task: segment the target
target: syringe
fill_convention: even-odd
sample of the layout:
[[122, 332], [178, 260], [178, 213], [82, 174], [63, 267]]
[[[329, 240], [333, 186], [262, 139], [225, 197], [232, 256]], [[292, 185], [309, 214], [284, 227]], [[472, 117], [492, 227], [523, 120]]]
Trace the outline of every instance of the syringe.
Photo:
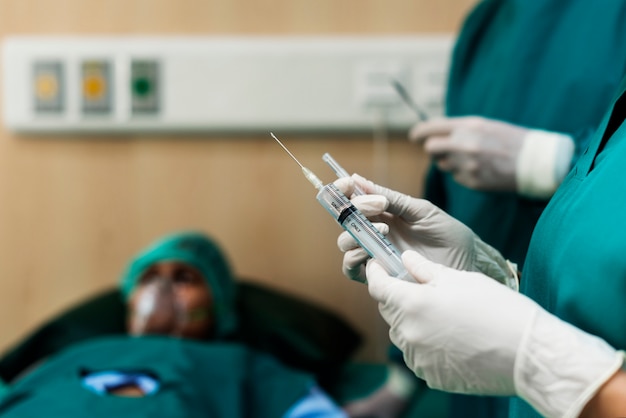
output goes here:
[[[329, 153], [325, 153], [322, 157], [322, 160], [326, 162], [333, 170], [338, 178], [350, 177], [350, 174], [332, 157]], [[356, 184], [353, 193], [355, 195], [363, 195], [364, 193]]]
[[304, 175], [307, 179], [318, 191], [317, 200], [333, 217], [341, 227], [347, 231], [370, 256], [380, 262], [390, 275], [408, 281], [414, 281], [407, 272], [402, 262], [400, 253], [390, 241], [381, 233], [375, 227], [332, 182], [324, 186], [322, 181], [310, 170], [302, 165], [274, 134], [269, 133], [301, 168]]

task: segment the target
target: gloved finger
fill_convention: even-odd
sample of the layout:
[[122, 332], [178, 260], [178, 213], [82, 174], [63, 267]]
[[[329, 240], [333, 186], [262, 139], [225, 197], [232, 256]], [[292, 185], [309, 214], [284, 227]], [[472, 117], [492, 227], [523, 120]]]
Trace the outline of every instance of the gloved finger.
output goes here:
[[416, 222], [432, 213], [435, 210], [439, 209], [427, 200], [413, 198], [410, 196], [378, 185], [364, 178], [357, 174], [353, 174], [352, 177], [357, 185], [367, 194], [376, 194], [384, 196], [389, 202], [386, 211], [403, 218], [410, 222]]
[[[402, 299], [403, 296], [414, 290], [417, 283], [413, 283], [390, 276], [384, 268], [374, 259], [370, 259], [365, 266], [365, 270], [368, 286], [368, 290], [371, 296], [382, 305], [386, 306], [390, 305], [396, 308], [400, 307], [400, 302], [398, 298]], [[391, 324], [390, 318], [384, 316], [384, 312], [390, 309], [378, 307], [387, 322]]]
[[[347, 231], [343, 231], [339, 236], [337, 240], [337, 245], [340, 250], [344, 252], [360, 247], [354, 238]], [[389, 232], [389, 226], [384, 223], [373, 223], [377, 230], [381, 232], [383, 235], [387, 235]]]
[[464, 117], [457, 118], [434, 118], [416, 125], [409, 131], [409, 140], [412, 142], [420, 143], [432, 136], [443, 136], [450, 135], [451, 132], [458, 127], [464, 125]]
[[359, 276], [362, 272], [362, 269], [365, 265], [367, 261], [370, 257], [366, 251], [360, 247], [345, 252], [343, 257], [342, 270], [350, 272], [354, 272], [356, 271]]
[[351, 200], [355, 207], [360, 211], [367, 217], [370, 217], [379, 215], [386, 211], [386, 210], [389, 205], [389, 201], [385, 196], [378, 194], [368, 194], [356, 196]]
[[453, 177], [455, 181], [467, 187], [479, 190], [485, 190], [484, 183], [481, 177], [480, 163], [473, 159], [467, 159], [450, 164], [453, 169], [449, 170], [453, 173]]
[[448, 172], [452, 172], [456, 171], [456, 167], [449, 155], [443, 155], [439, 157], [434, 159], [434, 162], [437, 167], [442, 171]]
[[363, 283], [367, 283], [367, 279], [365, 269], [365, 264], [361, 263], [353, 268], [350, 268], [345, 265], [342, 266], [342, 270], [343, 274], [351, 280]]
[[452, 142], [449, 136], [433, 136], [424, 141], [424, 151], [432, 157], [436, 157], [442, 155], [444, 155], [456, 150], [455, 146]]
[[429, 283], [446, 274], [453, 272], [454, 270], [433, 262], [429, 260], [417, 252], [415, 251], [409, 250], [402, 253], [402, 261], [408, 272], [420, 283]]
[[399, 281], [399, 280], [388, 275], [384, 268], [375, 260], [370, 260], [366, 266], [366, 273], [368, 286], [368, 290], [372, 298], [382, 304], [386, 304], [391, 291], [389, 287], [393, 285], [393, 281]]
[[354, 192], [355, 188], [354, 180], [350, 177], [342, 177], [335, 180], [334, 184], [342, 193], [348, 197], [352, 196]]
[[440, 170], [453, 173], [455, 176], [455, 180], [459, 180], [456, 176], [461, 175], [461, 177], [470, 176], [474, 176], [478, 174], [480, 170], [480, 163], [470, 154], [468, 154], [464, 151], [456, 152], [458, 151], [452, 151], [445, 154], [441, 154], [434, 158], [434, 162]]

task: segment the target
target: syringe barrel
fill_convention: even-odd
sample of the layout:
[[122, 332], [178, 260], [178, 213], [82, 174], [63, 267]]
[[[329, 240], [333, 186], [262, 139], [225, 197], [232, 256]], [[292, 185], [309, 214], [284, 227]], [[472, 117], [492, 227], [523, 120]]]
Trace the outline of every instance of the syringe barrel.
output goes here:
[[405, 280], [413, 281], [409, 276], [402, 262], [400, 253], [390, 241], [381, 233], [372, 224], [351, 202], [332, 182], [321, 188], [317, 195], [317, 199], [320, 203], [333, 217], [339, 224], [344, 229], [358, 242], [361, 247], [365, 249], [370, 256], [380, 262], [390, 275]]

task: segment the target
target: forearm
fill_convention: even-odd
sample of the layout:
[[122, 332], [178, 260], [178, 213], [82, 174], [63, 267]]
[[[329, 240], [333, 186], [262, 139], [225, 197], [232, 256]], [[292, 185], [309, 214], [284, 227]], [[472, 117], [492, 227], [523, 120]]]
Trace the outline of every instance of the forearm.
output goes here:
[[603, 385], [592, 399], [587, 404], [581, 413], [580, 418], [593, 418], [616, 417], [626, 417], [626, 371], [619, 371]]

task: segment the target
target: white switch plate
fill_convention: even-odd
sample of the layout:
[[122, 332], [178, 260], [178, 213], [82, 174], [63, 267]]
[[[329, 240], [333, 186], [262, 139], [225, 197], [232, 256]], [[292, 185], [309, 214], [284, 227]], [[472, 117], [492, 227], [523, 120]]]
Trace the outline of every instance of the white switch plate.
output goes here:
[[[414, 99], [432, 115], [442, 113], [444, 91], [453, 39], [452, 35], [417, 35], [370, 37], [225, 37], [203, 36], [141, 37], [65, 37], [21, 36], [5, 38], [3, 42], [3, 97], [4, 123], [7, 129], [17, 132], [57, 133], [62, 132], [241, 132], [277, 130], [286, 131], [368, 131], [380, 116], [376, 109], [384, 108], [389, 129], [405, 130], [415, 122], [415, 115], [397, 96], [391, 85], [385, 85], [384, 74], [400, 79]], [[86, 115], [82, 106], [81, 66], [85, 61], [95, 61], [111, 63], [111, 111]], [[63, 67], [64, 108], [62, 112], [44, 114], [37, 111], [34, 101], [34, 70], [36, 62], [59, 62]], [[158, 112], [132, 112], [131, 65], [136, 59], [158, 62]]]

